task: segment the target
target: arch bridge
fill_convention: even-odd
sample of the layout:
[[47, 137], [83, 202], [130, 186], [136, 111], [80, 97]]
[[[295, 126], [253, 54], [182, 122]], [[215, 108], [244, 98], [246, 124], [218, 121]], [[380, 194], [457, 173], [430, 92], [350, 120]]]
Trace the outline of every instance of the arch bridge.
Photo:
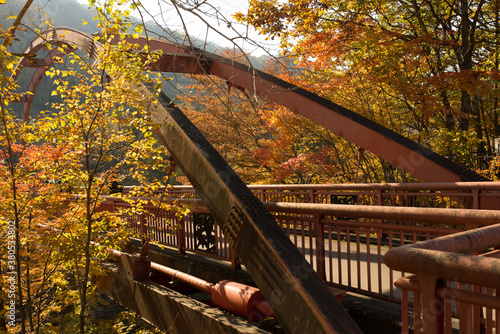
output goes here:
[[[241, 180], [220, 155], [185, 115], [162, 93], [159, 98], [159, 104], [150, 110], [152, 118], [159, 126], [155, 131], [162, 144], [167, 148], [213, 216], [218, 223], [230, 247], [238, 254], [253, 280], [265, 297], [273, 301], [272, 306], [274, 312], [287, 332], [300, 332], [349, 333], [360, 332], [356, 324], [346, 312], [302, 254], [278, 225], [268, 209]], [[162, 50], [163, 54], [155, 65], [157, 71], [168, 72], [214, 75], [227, 81], [229, 85], [272, 101], [306, 117], [426, 182], [485, 181], [481, 176], [392, 131], [334, 103], [276, 77], [253, 68], [194, 48], [184, 47], [164, 40], [129, 37], [133, 43], [148, 44], [151, 51]], [[28, 54], [35, 54], [48, 43], [55, 46], [69, 45], [83, 52], [91, 59], [95, 59], [101, 47], [92, 36], [69, 28], [57, 28], [43, 33], [32, 41], [24, 52]], [[60, 49], [55, 48], [43, 59], [23, 59], [18, 66], [17, 73], [28, 67], [36, 68], [28, 90], [35, 93], [47, 67], [52, 66], [54, 56], [60, 55]], [[23, 108], [23, 120], [28, 120], [33, 95], [26, 95]], [[122, 274], [129, 277], [128, 269], [133, 265], [121, 258]], [[136, 87], [138, 93], [153, 96], [146, 86]], [[182, 319], [178, 321], [188, 327], [189, 319]]]

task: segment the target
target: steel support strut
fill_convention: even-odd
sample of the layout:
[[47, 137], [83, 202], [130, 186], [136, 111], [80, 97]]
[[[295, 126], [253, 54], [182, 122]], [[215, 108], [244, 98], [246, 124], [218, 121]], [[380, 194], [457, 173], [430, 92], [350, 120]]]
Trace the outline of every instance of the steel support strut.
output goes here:
[[246, 186], [220, 155], [181, 111], [171, 103], [165, 95], [161, 94], [159, 100], [161, 105], [152, 105], [151, 114], [156, 124], [160, 125], [156, 133], [161, 141], [169, 150], [211, 212], [215, 219], [220, 224], [229, 243], [237, 252], [253, 279], [264, 295], [287, 331], [300, 333], [313, 332], [336, 333], [359, 332], [357, 326], [302, 255], [280, 228], [270, 213]]
[[[149, 110], [152, 118], [157, 125], [156, 132], [161, 141], [171, 153], [222, 228], [226, 237], [239, 255], [253, 279], [264, 295], [287, 332], [306, 333], [361, 333], [357, 326], [302, 255], [282, 231], [270, 213], [252, 193], [202, 134], [170, 100], [162, 93], [159, 98], [159, 103], [150, 103]], [[42, 48], [47, 42], [57, 44], [69, 44], [87, 53], [92, 58], [100, 47], [91, 36], [68, 28], [53, 29], [33, 40], [28, 48], [31, 54]], [[137, 94], [153, 95], [144, 85], [136, 87]], [[19, 72], [22, 68], [22, 60]]]

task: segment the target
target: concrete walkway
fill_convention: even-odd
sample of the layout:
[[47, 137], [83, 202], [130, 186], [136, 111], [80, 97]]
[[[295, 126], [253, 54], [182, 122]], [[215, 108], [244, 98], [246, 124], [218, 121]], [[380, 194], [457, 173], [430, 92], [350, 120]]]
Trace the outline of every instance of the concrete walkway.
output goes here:
[[[404, 275], [400, 272], [391, 270], [383, 262], [383, 256], [389, 250], [388, 246], [377, 247], [376, 245], [372, 245], [360, 244], [358, 249], [355, 242], [348, 242], [344, 240], [339, 243], [335, 240], [331, 240], [325, 239], [325, 259], [326, 281], [347, 286], [357, 289], [400, 299], [401, 297], [401, 291], [393, 286], [393, 281]], [[311, 238], [307, 237], [303, 238], [290, 235], [291, 241], [295, 244], [316, 271], [316, 252], [314, 249], [312, 256], [310, 253], [310, 243], [316, 244], [316, 238]]]

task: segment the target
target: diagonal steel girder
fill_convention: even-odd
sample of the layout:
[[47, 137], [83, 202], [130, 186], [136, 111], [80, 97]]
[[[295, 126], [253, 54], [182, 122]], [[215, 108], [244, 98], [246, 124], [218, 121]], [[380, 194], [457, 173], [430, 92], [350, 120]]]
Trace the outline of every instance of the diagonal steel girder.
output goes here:
[[[171, 153], [223, 229], [225, 235], [242, 260], [250, 274], [270, 304], [287, 332], [294, 333], [361, 333], [357, 326], [302, 255], [280, 228], [270, 213], [246, 186], [226, 162], [201, 133], [173, 103], [162, 93], [158, 103], [150, 103], [149, 108], [152, 118], [158, 126], [156, 130], [158, 137]], [[91, 36], [68, 28], [60, 28], [48, 31], [33, 40], [27, 48], [26, 53], [35, 53], [47, 43], [59, 45], [71, 45], [84, 52], [92, 59], [100, 47]], [[153, 95], [148, 89], [143, 85], [136, 87], [137, 94]], [[17, 71], [21, 71], [26, 62], [22, 60]], [[44, 63], [51, 67], [50, 59]]]
[[161, 94], [159, 100], [162, 106], [157, 106], [152, 114], [156, 123], [161, 125], [157, 133], [161, 141], [169, 150], [208, 207], [215, 219], [221, 226], [230, 244], [236, 251], [253, 279], [264, 294], [286, 330], [291, 333], [323, 332], [328, 333], [354, 333], [359, 332], [356, 325], [302, 255], [280, 228], [270, 213], [246, 186], [220, 155], [181, 111], [171, 103], [165, 95]]

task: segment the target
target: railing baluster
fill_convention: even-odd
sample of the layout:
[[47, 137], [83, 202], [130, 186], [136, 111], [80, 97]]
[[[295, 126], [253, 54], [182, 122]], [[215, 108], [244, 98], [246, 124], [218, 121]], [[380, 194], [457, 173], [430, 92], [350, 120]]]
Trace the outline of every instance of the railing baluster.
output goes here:
[[408, 313], [409, 307], [408, 294], [408, 290], [403, 290], [402, 293], [401, 305], [402, 311], [402, 334], [408, 334], [409, 332], [409, 311]]
[[[321, 223], [322, 216], [315, 214], [314, 216], [314, 220], [313, 224], [315, 233], [315, 237], [316, 243], [315, 242], [316, 254], [316, 271], [320, 277], [324, 280], [326, 280], [325, 258], [324, 235], [324, 229]], [[313, 262], [312, 233], [310, 233], [311, 237], [310, 242], [311, 245], [310, 250], [310, 259], [312, 264]]]
[[360, 238], [359, 227], [355, 227], [356, 243], [356, 256], [357, 262], [356, 260], [357, 276], [357, 285], [359, 289], [362, 289], [361, 268], [361, 249], [360, 251], [361, 245]]
[[185, 248], [185, 225], [186, 227], [185, 219], [181, 219], [179, 223], [179, 225], [177, 229], [177, 237], [178, 253], [179, 255], [183, 255], [186, 253]]
[[[445, 334], [452, 334], [453, 325], [452, 320], [452, 303], [450, 299], [445, 299], [444, 304], [444, 308], [445, 314], [444, 312], [445, 322]], [[451, 282], [447, 282], [448, 287], [450, 283]]]
[[[390, 297], [394, 297], [394, 291], [392, 282], [394, 281], [393, 273], [394, 273], [392, 269], [389, 269], [389, 282], [391, 282], [389, 289], [390, 293]], [[389, 241], [389, 249], [392, 249], [393, 245], [392, 234], [393, 234], [393, 230], [392, 229], [388, 231]]]
[[333, 257], [332, 238], [332, 225], [330, 224], [328, 224], [328, 251], [329, 271], [329, 279], [327, 279], [331, 282], [334, 282], [333, 271]]
[[350, 238], [350, 229], [348, 225], [346, 227], [346, 232], [347, 252], [347, 266], [348, 282], [348, 286], [352, 286], [351, 275], [352, 275], [351, 270], [351, 258], [350, 243], [351, 245]]
[[420, 334], [422, 329], [422, 325], [421, 302], [421, 296], [420, 292], [414, 291], [413, 295], [414, 295], [413, 319], [414, 323], [414, 333], [416, 334]]
[[366, 260], [367, 268], [367, 290], [372, 293], [371, 280], [371, 260], [370, 258], [371, 254], [370, 250], [371, 246], [371, 229], [368, 227], [366, 227], [366, 254], [367, 262]]
[[340, 226], [337, 222], [336, 226], [337, 232], [337, 259], [338, 269], [339, 284], [341, 285], [343, 284], [343, 280], [342, 261], [342, 256], [341, 237], [341, 231]]
[[[500, 333], [500, 309], [495, 309], [495, 333]], [[495, 294], [497, 298], [500, 298], [500, 288], [497, 287], [495, 290]]]
[[[492, 334], [493, 332], [493, 309], [489, 307], [486, 307], [484, 316], [485, 318], [485, 328], [486, 334]], [[485, 294], [488, 295], [493, 295], [493, 289], [491, 288], [485, 288]]]
[[383, 277], [382, 272], [382, 258], [381, 249], [382, 245], [381, 243], [382, 233], [383, 233], [381, 228], [377, 228], [377, 264], [378, 284], [378, 294], [382, 294], [382, 282]]

